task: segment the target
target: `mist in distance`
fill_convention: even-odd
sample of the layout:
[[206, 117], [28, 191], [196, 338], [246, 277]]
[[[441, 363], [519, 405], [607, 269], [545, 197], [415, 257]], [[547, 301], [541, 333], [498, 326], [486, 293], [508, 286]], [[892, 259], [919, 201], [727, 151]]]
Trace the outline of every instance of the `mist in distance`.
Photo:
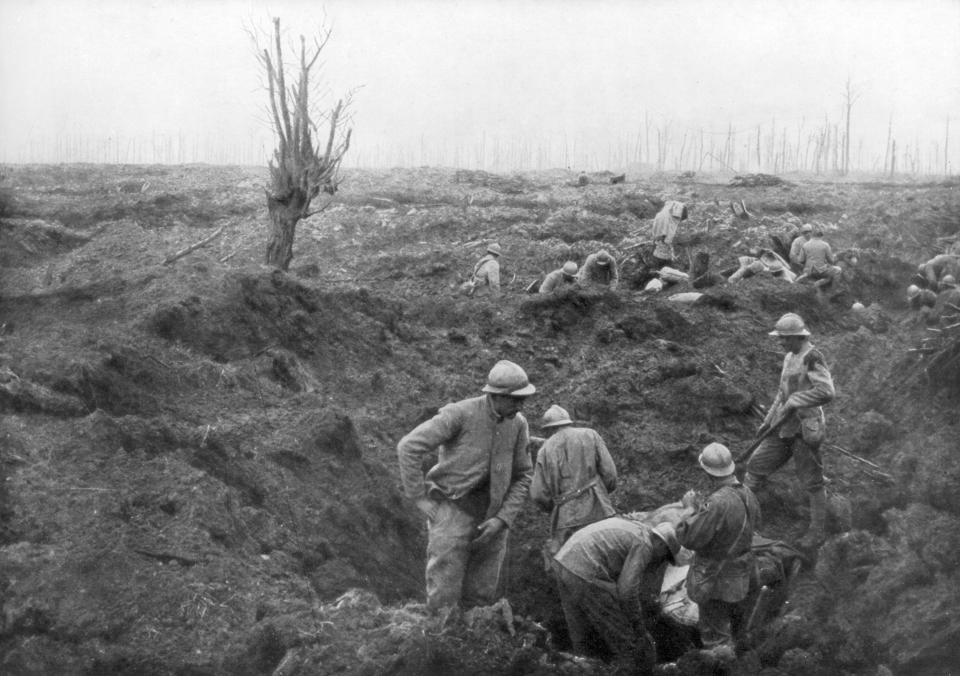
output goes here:
[[0, 3], [0, 159], [8, 163], [71, 162], [265, 164], [274, 147], [263, 77], [248, 30], [259, 31], [262, 46], [268, 38], [271, 17], [279, 16], [289, 39], [285, 45], [290, 60], [300, 33], [310, 38], [324, 19], [334, 29], [318, 74], [327, 108], [352, 90], [354, 139], [344, 167], [443, 166], [504, 171], [545, 168], [776, 171], [818, 167], [829, 174], [844, 146], [846, 82], [851, 86], [850, 170], [880, 173], [889, 167], [889, 142], [896, 142], [897, 171], [918, 174], [954, 173], [960, 162], [960, 3], [950, 0], [917, 3], [904, 0], [670, 1], [464, 0], [459, 2], [371, 0], [298, 1], [182, 0], [41, 0]]

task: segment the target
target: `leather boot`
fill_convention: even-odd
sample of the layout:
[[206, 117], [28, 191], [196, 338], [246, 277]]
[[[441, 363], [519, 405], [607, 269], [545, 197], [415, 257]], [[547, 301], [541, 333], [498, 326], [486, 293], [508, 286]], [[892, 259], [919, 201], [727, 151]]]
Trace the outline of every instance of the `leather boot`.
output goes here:
[[810, 523], [807, 531], [798, 544], [801, 549], [806, 550], [812, 550], [818, 548], [825, 541], [826, 495], [825, 490], [821, 489], [810, 494], [809, 500], [810, 504]]

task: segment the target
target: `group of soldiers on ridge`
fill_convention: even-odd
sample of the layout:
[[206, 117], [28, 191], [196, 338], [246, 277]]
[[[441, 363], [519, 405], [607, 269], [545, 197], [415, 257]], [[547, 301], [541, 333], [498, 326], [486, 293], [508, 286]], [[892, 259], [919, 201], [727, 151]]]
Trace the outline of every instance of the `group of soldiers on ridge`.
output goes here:
[[[778, 391], [758, 432], [759, 443], [740, 481], [730, 449], [714, 441], [699, 454], [699, 466], [712, 480], [714, 491], [705, 497], [691, 490], [681, 498], [682, 518], [650, 524], [637, 513], [617, 514], [610, 497], [617, 485], [617, 465], [598, 431], [579, 425], [556, 403], [547, 408], [539, 422], [546, 437], [533, 462], [530, 452], [531, 434], [521, 409], [536, 390], [521, 365], [503, 359], [493, 366], [479, 395], [446, 405], [403, 437], [397, 446], [402, 488], [427, 520], [426, 594], [428, 607], [436, 611], [495, 603], [509, 532], [528, 498], [550, 514], [550, 530], [544, 552], [555, 581], [573, 647], [578, 652], [591, 655], [600, 645], [622, 668], [648, 674], [656, 660], [656, 647], [643, 618], [648, 594], [658, 591], [665, 564], [676, 562], [684, 548], [694, 556], [686, 578], [690, 597], [699, 607], [699, 635], [705, 651], [722, 658], [732, 658], [743, 636], [743, 603], [751, 589], [753, 558], [751, 542], [762, 521], [756, 495], [768, 477], [793, 458], [800, 478], [810, 495], [810, 524], [798, 547], [814, 550], [825, 540], [824, 524], [826, 505], [820, 446], [824, 438], [825, 417], [821, 407], [834, 397], [832, 378], [821, 353], [810, 342], [810, 333], [799, 315], [788, 313], [779, 319], [770, 335], [778, 336], [785, 353]], [[422, 462], [436, 452], [438, 461], [424, 474]]]

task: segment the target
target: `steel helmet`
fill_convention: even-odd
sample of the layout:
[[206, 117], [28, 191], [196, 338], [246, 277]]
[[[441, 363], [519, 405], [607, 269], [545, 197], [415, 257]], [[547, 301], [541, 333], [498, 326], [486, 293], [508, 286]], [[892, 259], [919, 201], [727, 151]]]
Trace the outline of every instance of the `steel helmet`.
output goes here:
[[704, 448], [699, 457], [699, 463], [704, 470], [710, 475], [718, 477], [725, 477], [733, 474], [735, 470], [735, 466], [730, 452], [727, 447], [717, 442], [713, 442]]
[[487, 383], [482, 389], [483, 392], [493, 394], [502, 394], [517, 397], [523, 397], [531, 395], [536, 391], [535, 387], [530, 383], [527, 374], [519, 365], [507, 360], [501, 360], [496, 363], [488, 374]]
[[920, 294], [920, 289], [916, 284], [912, 284], [907, 287], [906, 295], [908, 300], [910, 300], [916, 297]]
[[553, 405], [542, 415], [540, 426], [543, 429], [574, 424], [567, 411], [558, 405]]
[[494, 242], [489, 245], [486, 250], [489, 253], [496, 255], [501, 255], [501, 247], [498, 243]]
[[811, 335], [805, 326], [803, 319], [798, 315], [794, 313], [785, 313], [776, 323], [774, 329], [768, 335], [779, 336], [807, 336]]
[[578, 266], [576, 262], [572, 261], [566, 261], [562, 267], [562, 273], [567, 276], [575, 276], [578, 271]]
[[597, 253], [596, 263], [601, 266], [609, 266], [610, 262], [612, 258], [608, 252], [604, 249]]
[[800, 231], [802, 233], [809, 233], [813, 231], [813, 225], [810, 223], [805, 223], [801, 226]]
[[941, 286], [956, 286], [956, 278], [952, 275], [948, 274], [943, 277], [940, 282]]
[[673, 564], [676, 564], [676, 559], [680, 551], [681, 546], [676, 535], [674, 526], [668, 522], [664, 522], [654, 526], [652, 530], [653, 534], [659, 537], [666, 544], [669, 551], [670, 559]]

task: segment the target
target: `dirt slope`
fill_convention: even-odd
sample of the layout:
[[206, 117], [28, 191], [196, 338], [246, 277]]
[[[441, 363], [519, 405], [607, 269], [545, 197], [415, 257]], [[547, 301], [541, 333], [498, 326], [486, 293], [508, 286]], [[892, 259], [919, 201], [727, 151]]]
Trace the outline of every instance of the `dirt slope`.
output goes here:
[[[474, 393], [497, 358], [522, 363], [540, 392], [527, 407], [532, 422], [553, 402], [602, 432], [624, 477], [614, 502], [623, 511], [655, 508], [703, 482], [693, 459], [713, 439], [742, 450], [756, 428], [755, 406], [770, 403], [782, 359], [767, 332], [780, 313], [797, 310], [807, 319], [833, 371], [839, 395], [829, 409], [830, 442], [882, 466], [891, 483], [837, 451], [825, 453], [831, 491], [852, 503], [852, 532], [834, 532], [785, 609], [731, 672], [874, 674], [880, 663], [902, 674], [936, 674], [957, 661], [960, 521], [957, 388], [930, 386], [909, 352], [928, 333], [910, 319], [901, 297], [911, 271], [960, 233], [960, 192], [955, 184], [841, 184], [802, 182], [746, 188], [660, 176], [577, 188], [567, 171], [509, 176], [430, 169], [351, 173], [331, 209], [300, 225], [290, 274], [260, 267], [265, 234], [260, 170], [210, 167], [4, 167], [0, 229], [0, 587], [3, 591], [0, 660], [4, 673], [296, 674], [605, 673], [603, 664], [567, 655], [558, 603], [538, 564], [546, 520], [530, 505], [516, 526], [504, 590], [508, 603], [461, 618], [429, 618], [421, 604], [424, 532], [413, 508], [400, 494], [393, 448], [400, 436], [442, 404]], [[693, 306], [639, 293], [647, 227], [663, 200], [677, 198], [693, 204], [691, 224], [681, 230], [681, 260], [706, 251], [719, 271], [785, 225], [790, 214], [821, 223], [847, 262], [842, 285], [822, 298], [811, 287], [758, 278], [712, 288]], [[624, 290], [538, 298], [522, 290], [541, 274], [603, 247], [624, 261]], [[762, 498], [765, 535], [791, 540], [802, 532], [807, 515], [802, 491], [788, 470]], [[505, 247], [502, 301], [457, 296], [456, 287], [492, 238]], [[224, 226], [214, 243], [166, 266], [162, 259]], [[714, 668], [685, 655], [672, 673], [709, 673]], [[728, 204], [743, 198], [753, 218], [735, 219]], [[854, 299], [870, 306], [860, 315], [848, 310]]]

